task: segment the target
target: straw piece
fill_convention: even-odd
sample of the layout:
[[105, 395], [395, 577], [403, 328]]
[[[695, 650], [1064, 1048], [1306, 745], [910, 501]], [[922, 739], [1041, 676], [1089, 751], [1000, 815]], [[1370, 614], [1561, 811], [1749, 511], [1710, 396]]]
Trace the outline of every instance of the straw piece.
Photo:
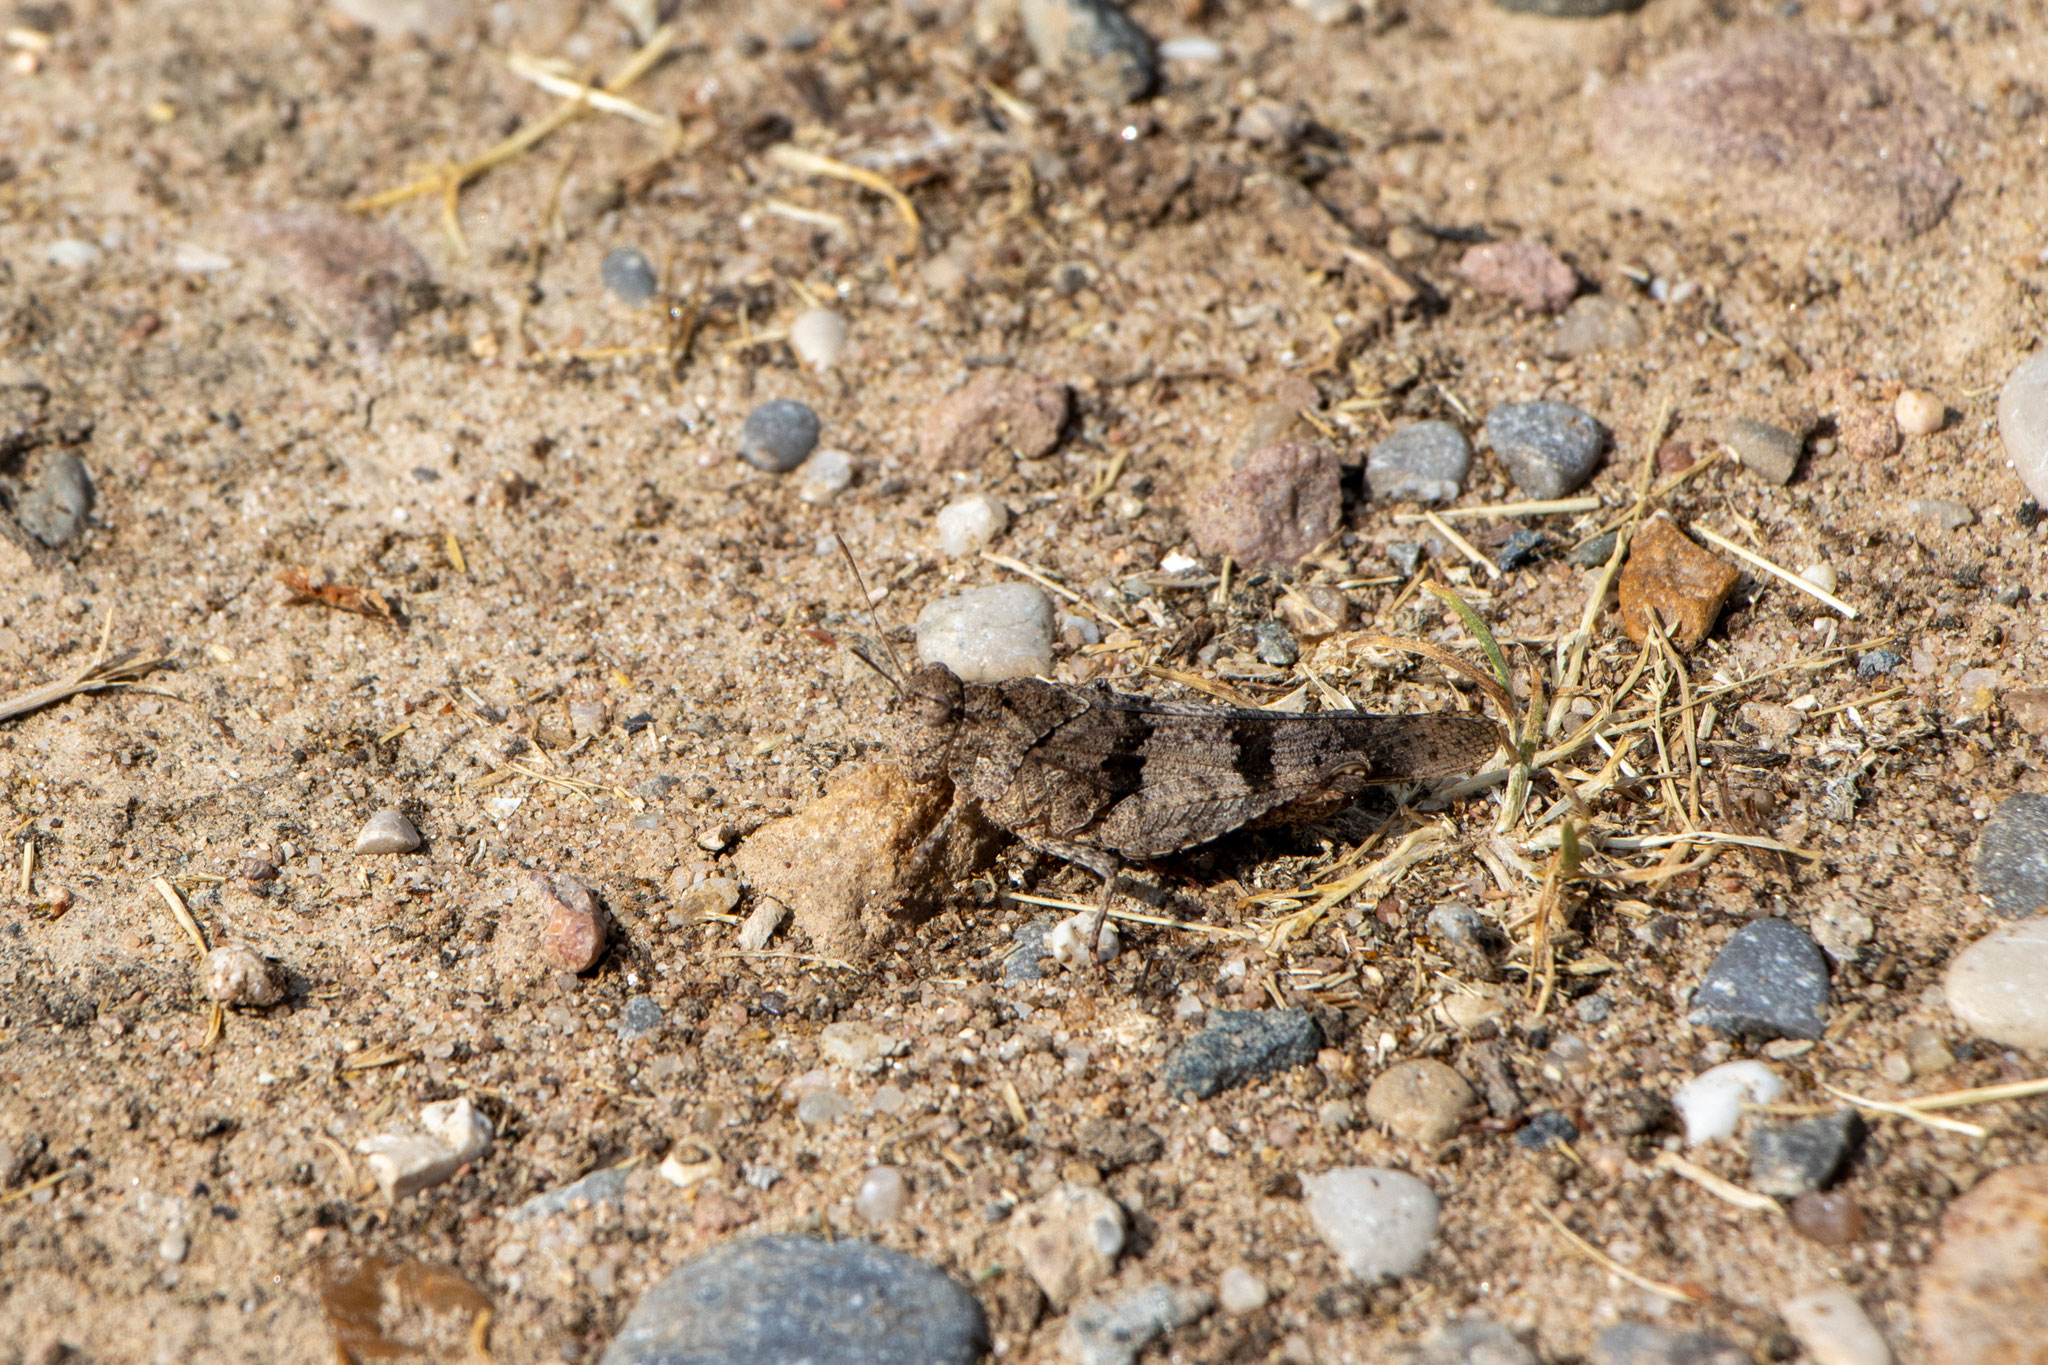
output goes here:
[[198, 955], [204, 959], [209, 949], [202, 931], [172, 884], [165, 877], [159, 876], [151, 880], [150, 885], [165, 903], [176, 921], [192, 942]]
[[882, 195], [889, 200], [906, 225], [907, 243], [899, 258], [916, 255], [921, 240], [921, 222], [914, 206], [907, 195], [878, 173], [795, 147], [787, 142], [769, 148], [766, 154], [770, 161], [796, 172], [840, 179], [861, 185]]
[[1965, 1136], [1980, 1139], [1989, 1136], [1989, 1130], [1977, 1125], [1939, 1117], [1907, 1104], [1888, 1102], [1854, 1094], [1825, 1083], [1821, 1083], [1823, 1089], [1858, 1108], [1911, 1120], [1932, 1128]]
[[1850, 619], [1858, 618], [1857, 610], [1845, 602], [1801, 577], [1746, 549], [1702, 525], [1696, 523], [1689, 529], [1714, 545], [1736, 556], [1751, 566], [1811, 596]]
[[1470, 507], [1442, 509], [1431, 512], [1395, 514], [1392, 519], [1396, 525], [1410, 525], [1429, 520], [1432, 516], [1447, 520], [1488, 519], [1582, 513], [1599, 510], [1604, 504], [1596, 496], [1569, 499], [1526, 501]]
[[1697, 1185], [1725, 1201], [1748, 1210], [1760, 1212], [1778, 1212], [1780, 1205], [1771, 1197], [1748, 1190], [1670, 1152], [1660, 1152], [1654, 1164], [1658, 1168], [1667, 1170]]
[[1501, 570], [1435, 512], [1431, 511], [1421, 514], [1424, 521], [1443, 536], [1454, 548], [1496, 580], [1503, 578]]
[[567, 78], [552, 70], [541, 60], [525, 54], [514, 54], [507, 59], [508, 69], [514, 74], [553, 94], [584, 103], [595, 109], [624, 117], [661, 131], [672, 132], [679, 131], [679, 125], [673, 118], [665, 117], [604, 90]]
[[1644, 1290], [1674, 1302], [1697, 1306], [1707, 1301], [1708, 1296], [1698, 1288], [1676, 1286], [1653, 1280], [1623, 1265], [1574, 1232], [1549, 1210], [1532, 1203], [1528, 1207], [1552, 1225], [1574, 1248], [1610, 1273]]

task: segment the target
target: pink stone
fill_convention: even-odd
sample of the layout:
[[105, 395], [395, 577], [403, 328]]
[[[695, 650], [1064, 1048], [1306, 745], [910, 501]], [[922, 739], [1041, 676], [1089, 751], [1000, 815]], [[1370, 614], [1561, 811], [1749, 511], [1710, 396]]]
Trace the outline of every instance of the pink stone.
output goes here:
[[1577, 291], [1578, 279], [1571, 267], [1546, 245], [1530, 240], [1476, 244], [1463, 253], [1458, 272], [1482, 293], [1504, 297], [1530, 312], [1556, 312], [1566, 307]]

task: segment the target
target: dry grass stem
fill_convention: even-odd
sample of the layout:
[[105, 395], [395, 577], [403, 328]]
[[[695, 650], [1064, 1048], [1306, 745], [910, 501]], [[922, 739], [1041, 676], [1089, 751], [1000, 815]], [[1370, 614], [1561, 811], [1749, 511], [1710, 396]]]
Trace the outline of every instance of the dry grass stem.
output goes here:
[[1520, 713], [1520, 708], [1510, 694], [1490, 673], [1465, 659], [1424, 641], [1394, 637], [1378, 632], [1360, 632], [1358, 641], [1369, 648], [1386, 649], [1418, 654], [1470, 679], [1493, 701], [1506, 724], [1512, 727]]
[[660, 131], [679, 134], [681, 130], [677, 120], [653, 112], [598, 87], [591, 86], [563, 76], [554, 63], [525, 54], [516, 53], [507, 58], [507, 67], [514, 74], [553, 94], [586, 104], [591, 108], [623, 117]]
[[1924, 1111], [1913, 1103], [1889, 1102], [1855, 1094], [1821, 1082], [1823, 1090], [1860, 1109], [1906, 1119], [1939, 1130], [1980, 1140], [1989, 1136], [1989, 1130], [1977, 1125], [1944, 1118]]
[[[1221, 926], [1182, 921], [1113, 907], [1109, 912], [1110, 919], [1234, 939], [1255, 940], [1260, 936], [1248, 930], [1232, 926]], [[1021, 893], [1005, 893], [1005, 898], [1021, 903], [1074, 912], [1094, 912], [1099, 904]]]
[[1481, 520], [1581, 513], [1599, 510], [1604, 504], [1596, 497], [1527, 501], [1459, 508], [1452, 508], [1420, 513], [1397, 513], [1391, 518], [1396, 525], [1411, 525], [1430, 521], [1434, 518], [1446, 521], [1477, 519]]
[[2025, 1098], [2048, 1093], [2048, 1079], [2031, 1080], [1945, 1092], [1901, 1101], [1904, 1107], [1924, 1112]]
[[30, 1196], [39, 1191], [53, 1186], [70, 1177], [79, 1173], [78, 1168], [72, 1167], [58, 1171], [0, 1195], [0, 1206]]
[[111, 659], [98, 660], [68, 680], [47, 684], [26, 690], [0, 702], [0, 722], [8, 721], [83, 694], [131, 684], [155, 670], [168, 666], [171, 660], [165, 657], [141, 658], [138, 651], [130, 651]]
[[1299, 894], [1316, 896], [1313, 902], [1275, 921], [1263, 936], [1270, 951], [1294, 939], [1305, 937], [1321, 919], [1363, 888], [1382, 885], [1389, 890], [1408, 870], [1442, 852], [1454, 839], [1454, 832], [1447, 822], [1437, 821], [1414, 830], [1383, 858], [1334, 882], [1313, 887]]
[[1723, 1178], [1671, 1152], [1659, 1152], [1654, 1164], [1656, 1168], [1666, 1170], [1694, 1184], [1725, 1201], [1750, 1211], [1774, 1213], [1781, 1211], [1776, 1199], [1747, 1189]]
[[1609, 1273], [1641, 1289], [1673, 1302], [1697, 1306], [1707, 1301], [1707, 1297], [1701, 1290], [1669, 1284], [1651, 1279], [1626, 1267], [1574, 1232], [1558, 1217], [1549, 1210], [1532, 1203], [1527, 1207], [1543, 1218], [1577, 1250]]
[[849, 181], [874, 191], [889, 200], [906, 226], [907, 242], [897, 259], [917, 255], [921, 238], [921, 221], [909, 197], [879, 173], [804, 150], [788, 143], [781, 143], [769, 149], [766, 155], [771, 162], [800, 174], [819, 175]]
[[167, 906], [173, 918], [192, 943], [198, 956], [204, 958], [209, 950], [205, 936], [176, 889], [167, 878], [159, 876], [151, 879], [150, 885]]
[[1498, 580], [1504, 576], [1498, 567], [1436, 513], [1432, 511], [1421, 513], [1422, 520], [1443, 536], [1460, 554], [1483, 570], [1493, 579]]
[[1855, 619], [1859, 616], [1855, 608], [1798, 575], [1787, 570], [1722, 536], [1703, 525], [1696, 523], [1689, 529], [1710, 543], [1736, 556], [1750, 566], [1775, 578], [1814, 598], [1849, 619]]

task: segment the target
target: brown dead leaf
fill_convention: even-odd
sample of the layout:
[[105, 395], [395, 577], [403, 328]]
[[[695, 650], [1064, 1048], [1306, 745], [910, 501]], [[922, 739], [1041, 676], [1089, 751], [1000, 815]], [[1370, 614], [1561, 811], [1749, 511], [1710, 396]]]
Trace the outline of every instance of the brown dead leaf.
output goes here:
[[400, 624], [397, 612], [390, 600], [373, 590], [335, 583], [324, 572], [289, 568], [278, 575], [279, 581], [294, 594], [290, 605], [315, 603], [378, 620], [394, 626]]

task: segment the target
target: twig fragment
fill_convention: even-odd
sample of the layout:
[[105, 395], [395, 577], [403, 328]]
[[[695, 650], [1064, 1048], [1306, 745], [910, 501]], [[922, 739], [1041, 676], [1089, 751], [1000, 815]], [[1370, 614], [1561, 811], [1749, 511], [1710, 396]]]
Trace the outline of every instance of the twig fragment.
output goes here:
[[1702, 524], [1696, 523], [1689, 529], [1712, 544], [1736, 556], [1751, 566], [1822, 602], [1848, 619], [1856, 619], [1859, 615], [1855, 608], [1814, 584], [1722, 536]]

